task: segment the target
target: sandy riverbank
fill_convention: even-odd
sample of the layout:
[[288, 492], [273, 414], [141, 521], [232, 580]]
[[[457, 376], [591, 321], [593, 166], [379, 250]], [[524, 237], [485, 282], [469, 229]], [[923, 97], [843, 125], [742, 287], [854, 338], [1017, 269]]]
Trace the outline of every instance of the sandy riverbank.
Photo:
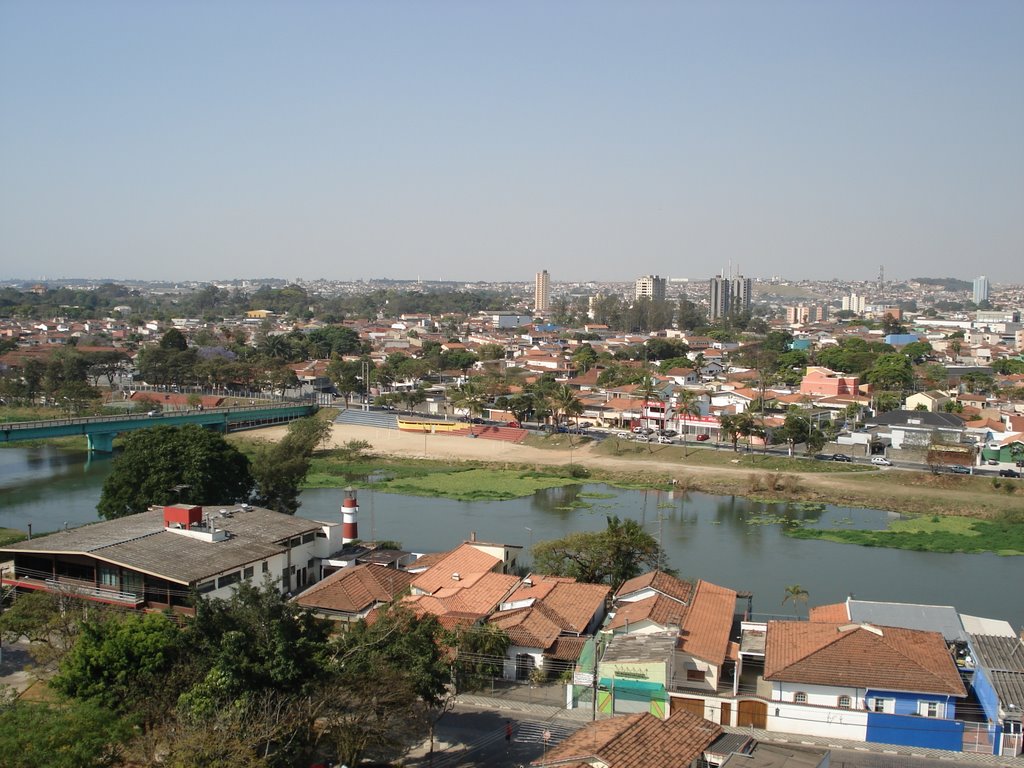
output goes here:
[[[894, 470], [862, 473], [784, 472], [793, 481], [784, 495], [788, 498], [894, 510], [899, 511], [988, 517], [1003, 509], [1024, 509], [1024, 493], [998, 496], [984, 488], [980, 494], [978, 485], [971, 486], [960, 478]], [[554, 439], [549, 449], [484, 439], [434, 434], [409, 433], [376, 427], [333, 424], [330, 447], [339, 447], [351, 440], [363, 440], [369, 443], [374, 454], [406, 459], [427, 459], [457, 462], [469, 461], [528, 466], [564, 466], [570, 463], [569, 447]], [[573, 448], [571, 462], [585, 466], [593, 472], [629, 476], [645, 475], [655, 482], [668, 482], [674, 479], [690, 488], [713, 493], [762, 496], [773, 494], [765, 488], [754, 488], [753, 478], [779, 474], [749, 467], [701, 466], [685, 462], [678, 451], [649, 455], [609, 455], [607, 451], [599, 451], [595, 442]], [[285, 433], [284, 426], [259, 431], [259, 439], [276, 440]]]

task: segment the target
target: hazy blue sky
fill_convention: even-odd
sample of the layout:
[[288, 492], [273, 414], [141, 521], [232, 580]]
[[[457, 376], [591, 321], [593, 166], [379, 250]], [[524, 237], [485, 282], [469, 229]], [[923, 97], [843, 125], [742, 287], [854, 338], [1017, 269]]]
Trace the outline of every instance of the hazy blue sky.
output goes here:
[[0, 277], [62, 276], [203, 279], [256, 276], [354, 278], [529, 279], [543, 267], [556, 279], [628, 280], [644, 273], [704, 278], [730, 263], [752, 276], [873, 279], [882, 263], [889, 277], [989, 275], [994, 281], [1024, 281], [1024, 4], [1021, 0], [737, 2], [306, 2], [0, 0]]

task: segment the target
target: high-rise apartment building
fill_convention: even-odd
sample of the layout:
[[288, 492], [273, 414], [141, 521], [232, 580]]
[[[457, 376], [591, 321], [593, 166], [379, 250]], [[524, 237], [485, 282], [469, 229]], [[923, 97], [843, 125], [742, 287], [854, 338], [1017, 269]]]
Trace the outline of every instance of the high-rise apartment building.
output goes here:
[[866, 298], [855, 293], [842, 297], [842, 310], [847, 311], [851, 311], [858, 315], [863, 314], [866, 310]]
[[829, 314], [829, 307], [826, 303], [818, 304], [789, 306], [785, 307], [786, 317], [786, 322], [791, 325], [824, 322], [828, 320]]
[[750, 310], [752, 301], [752, 279], [741, 276], [728, 277], [717, 276], [710, 279], [709, 284], [709, 317], [712, 321], [729, 314], [746, 312]]
[[736, 276], [731, 279], [730, 301], [729, 312], [736, 314], [747, 312], [751, 310], [752, 294], [752, 279], [741, 276]]
[[635, 285], [635, 298], [638, 299], [645, 297], [655, 301], [664, 301], [666, 294], [667, 279], [656, 275], [648, 275], [637, 278]]
[[550, 280], [548, 270], [543, 270], [535, 274], [535, 291], [534, 312], [544, 312], [548, 310], [550, 302]]
[[728, 314], [730, 310], [730, 302], [731, 284], [728, 278], [719, 276], [710, 278], [709, 285], [709, 319], [713, 321], [722, 317]]
[[989, 282], [986, 276], [979, 276], [973, 280], [973, 300], [975, 304], [980, 304], [981, 302], [989, 300]]

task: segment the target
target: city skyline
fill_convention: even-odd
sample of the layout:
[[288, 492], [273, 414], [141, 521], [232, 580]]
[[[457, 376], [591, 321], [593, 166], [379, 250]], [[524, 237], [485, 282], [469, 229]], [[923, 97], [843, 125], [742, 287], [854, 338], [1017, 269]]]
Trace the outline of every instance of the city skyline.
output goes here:
[[734, 267], [753, 278], [871, 280], [882, 263], [890, 280], [985, 274], [992, 283], [1024, 282], [1024, 137], [1024, 52], [1018, 44], [1024, 6], [1016, 2], [903, 4], [836, 2], [739, 3], [463, 5], [301, 4], [132, 5], [119, 2], [5, 4], [0, 11], [0, 100], [9, 119], [0, 122], [0, 279], [34, 276], [204, 281], [265, 275], [343, 280], [374, 278], [525, 282], [541, 267], [562, 280], [631, 281], [642, 273], [702, 279]]

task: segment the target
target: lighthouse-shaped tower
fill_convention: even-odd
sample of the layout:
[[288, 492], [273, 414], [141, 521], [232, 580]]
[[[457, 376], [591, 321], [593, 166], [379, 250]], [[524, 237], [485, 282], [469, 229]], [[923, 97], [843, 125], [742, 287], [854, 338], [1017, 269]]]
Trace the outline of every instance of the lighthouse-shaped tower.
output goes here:
[[341, 509], [342, 515], [342, 545], [350, 543], [358, 538], [357, 518], [358, 510], [358, 505], [355, 490], [351, 487], [346, 487], [343, 492], [344, 496]]

